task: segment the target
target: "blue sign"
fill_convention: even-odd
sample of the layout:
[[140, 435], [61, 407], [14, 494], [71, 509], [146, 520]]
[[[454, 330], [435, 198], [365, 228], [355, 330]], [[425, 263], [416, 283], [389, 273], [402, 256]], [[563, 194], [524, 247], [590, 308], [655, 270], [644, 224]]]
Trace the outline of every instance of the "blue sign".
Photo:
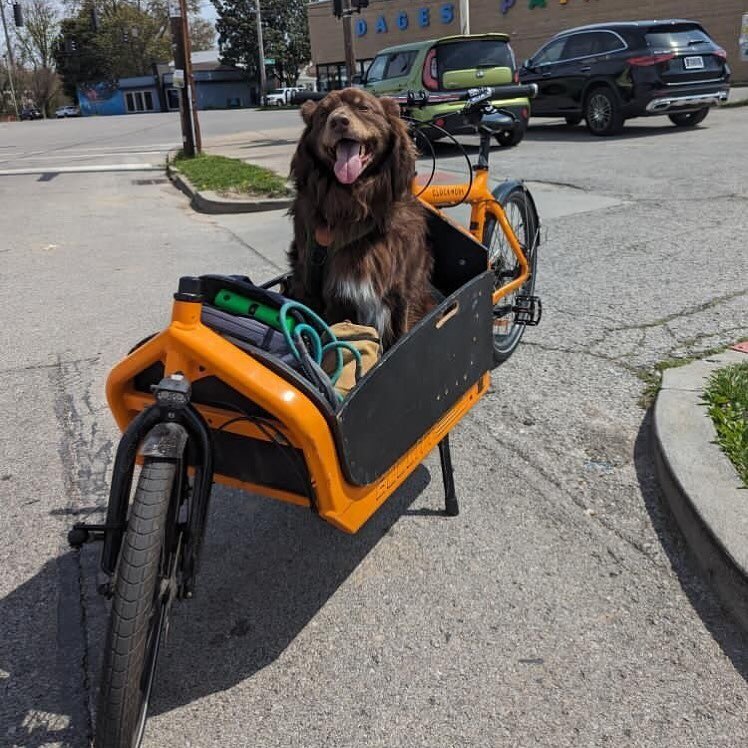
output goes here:
[[[455, 19], [455, 9], [453, 3], [446, 3], [439, 7], [439, 19], [442, 24], [447, 25], [452, 24]], [[419, 27], [426, 28], [431, 25], [430, 7], [422, 7], [415, 10]], [[395, 24], [400, 31], [404, 31], [409, 28], [410, 20], [407, 10], [400, 10], [395, 17]], [[367, 22], [364, 18], [358, 18], [355, 23], [355, 32], [357, 37], [365, 37], [369, 31]], [[375, 25], [375, 31], [379, 34], [385, 34], [389, 32], [385, 15], [378, 15]], [[509, 3], [514, 4], [513, 0], [502, 0], [502, 6]]]

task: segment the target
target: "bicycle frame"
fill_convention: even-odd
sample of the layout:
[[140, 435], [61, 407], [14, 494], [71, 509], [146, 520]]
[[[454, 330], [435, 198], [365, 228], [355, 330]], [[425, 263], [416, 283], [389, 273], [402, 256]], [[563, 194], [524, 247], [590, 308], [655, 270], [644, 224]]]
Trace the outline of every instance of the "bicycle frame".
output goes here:
[[[201, 323], [201, 303], [174, 300], [171, 324], [163, 331], [133, 351], [111, 371], [107, 381], [106, 393], [110, 408], [121, 430], [126, 432], [134, 419], [154, 402], [153, 396], [134, 390], [133, 379], [155, 362], [163, 361], [166, 375], [180, 371], [192, 383], [213, 375], [260, 406], [277, 421], [279, 430], [292, 446], [302, 452], [308, 466], [316, 511], [327, 521], [345, 532], [354, 533], [447, 435], [451, 429], [486, 392], [491, 381], [488, 372], [481, 375], [409, 450], [379, 478], [369, 485], [354, 485], [348, 482], [340, 465], [332, 433], [320, 410], [302, 391]], [[236, 419], [236, 413], [212, 406], [199, 405], [195, 407], [210, 429], [224, 429], [236, 435], [263, 442], [271, 441], [254, 423]], [[212, 478], [216, 482], [308, 507], [311, 497], [226, 476], [217, 468]]]
[[508, 283], [495, 290], [492, 299], [495, 306], [503, 297], [521, 287], [529, 279], [529, 265], [525, 255], [502, 207], [491, 193], [488, 183], [489, 174], [487, 169], [478, 167], [474, 172], [473, 180], [469, 183], [421, 186], [414, 182], [413, 191], [421, 201], [437, 209], [454, 206], [456, 202], [465, 202], [471, 205], [470, 226], [469, 233], [481, 242], [487, 217], [492, 216], [501, 228], [521, 268], [520, 275]]
[[518, 277], [495, 290], [492, 298], [495, 306], [500, 299], [518, 289], [528, 280], [530, 273], [528, 261], [511, 226], [501, 205], [492, 194], [489, 188], [489, 160], [491, 141], [491, 131], [477, 123], [476, 128], [480, 136], [479, 153], [477, 163], [473, 166], [472, 180], [467, 183], [422, 186], [414, 179], [412, 186], [413, 194], [424, 203], [438, 210], [461, 203], [469, 203], [471, 208], [469, 233], [478, 241], [482, 243], [487, 215], [493, 217], [501, 228], [520, 266], [521, 271]]

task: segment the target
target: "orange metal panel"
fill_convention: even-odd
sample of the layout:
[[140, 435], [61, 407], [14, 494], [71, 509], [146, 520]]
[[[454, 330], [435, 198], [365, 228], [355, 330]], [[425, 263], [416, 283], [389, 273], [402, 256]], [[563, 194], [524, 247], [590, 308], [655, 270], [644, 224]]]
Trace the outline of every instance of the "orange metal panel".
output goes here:
[[[107, 400], [118, 424], [123, 431], [137, 412], [153, 400], [149, 396], [133, 391], [132, 382], [134, 376], [159, 360], [164, 362], [166, 375], [180, 370], [193, 382], [204, 376], [215, 376], [271, 414], [279, 423], [290, 443], [302, 451], [309, 470], [320, 516], [345, 532], [356, 532], [485, 392], [490, 378], [486, 375], [379, 480], [368, 486], [353, 486], [346, 481], [339, 463], [335, 442], [325, 419], [314, 402], [288, 382], [199, 322], [201, 304], [189, 302], [175, 302], [172, 322], [168, 328], [129, 355], [112, 370], [107, 381]], [[235, 480], [226, 476], [216, 476], [216, 481], [297, 504], [308, 503], [304, 497]], [[220, 426], [228, 417], [225, 411], [198, 406], [204, 416]], [[249, 424], [238, 422], [228, 427], [255, 439], [259, 432]]]

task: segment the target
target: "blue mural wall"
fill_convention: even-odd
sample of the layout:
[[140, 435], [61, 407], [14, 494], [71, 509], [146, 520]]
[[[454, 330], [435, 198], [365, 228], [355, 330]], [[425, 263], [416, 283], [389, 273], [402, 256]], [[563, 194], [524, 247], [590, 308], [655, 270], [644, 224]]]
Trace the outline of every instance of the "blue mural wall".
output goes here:
[[[82, 116], [90, 116], [140, 114], [148, 112], [127, 112], [127, 92], [151, 92], [152, 112], [162, 112], [158, 80], [153, 76], [142, 76], [119, 80], [118, 84], [104, 82], [78, 87], [78, 100]], [[196, 96], [198, 109], [220, 109], [246, 107], [252, 105], [251, 89], [242, 71], [231, 70], [195, 71]], [[162, 79], [162, 84], [165, 89], [172, 86], [173, 75], [167, 72]]]
[[79, 86], [77, 90], [79, 106], [82, 116], [103, 115], [120, 115], [126, 113], [125, 101], [123, 91], [115, 84], [107, 82], [101, 82], [85, 86]]

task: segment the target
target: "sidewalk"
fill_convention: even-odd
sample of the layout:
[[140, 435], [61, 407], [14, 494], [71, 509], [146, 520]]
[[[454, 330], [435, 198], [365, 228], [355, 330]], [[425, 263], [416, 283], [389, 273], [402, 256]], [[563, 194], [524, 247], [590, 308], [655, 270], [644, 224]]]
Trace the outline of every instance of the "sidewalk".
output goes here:
[[739, 87], [735, 87], [731, 88], [728, 100], [729, 103], [734, 103], [748, 100], [748, 86], [743, 86]]
[[709, 584], [715, 588], [727, 608], [744, 628], [748, 631], [748, 491], [742, 488], [737, 471], [716, 443], [716, 430], [701, 399], [708, 377], [718, 368], [748, 360], [748, 353], [732, 349], [693, 362], [685, 366], [664, 370], [662, 384], [654, 408], [653, 426], [657, 475], [662, 492], [691, 550], [706, 573]]
[[220, 137], [206, 139], [203, 144], [206, 151], [213, 154], [236, 158], [270, 169], [283, 176], [288, 176], [290, 169], [290, 162], [303, 129], [303, 125], [300, 115], [298, 125], [281, 127], [268, 131], [248, 131]]

